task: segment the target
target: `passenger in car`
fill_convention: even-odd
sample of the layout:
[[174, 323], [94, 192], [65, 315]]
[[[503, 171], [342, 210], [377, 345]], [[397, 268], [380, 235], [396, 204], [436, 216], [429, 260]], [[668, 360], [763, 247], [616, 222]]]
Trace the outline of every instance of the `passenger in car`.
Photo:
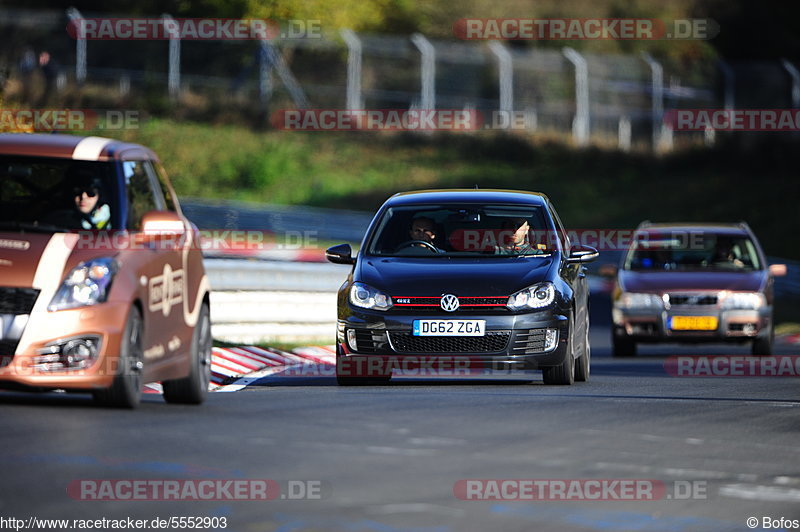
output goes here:
[[529, 232], [530, 228], [527, 219], [518, 217], [504, 219], [501, 225], [501, 231], [495, 253], [499, 255], [526, 255], [538, 253], [531, 245], [529, 241]]
[[76, 173], [72, 180], [74, 186], [73, 191], [74, 203], [80, 217], [80, 224], [83, 229], [110, 229], [110, 206], [103, 201], [102, 188], [102, 183], [100, 179], [88, 173]]

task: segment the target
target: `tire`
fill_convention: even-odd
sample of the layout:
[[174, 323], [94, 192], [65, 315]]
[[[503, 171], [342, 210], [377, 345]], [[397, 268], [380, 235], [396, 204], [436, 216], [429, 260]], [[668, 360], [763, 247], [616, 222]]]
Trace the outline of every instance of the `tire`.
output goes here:
[[96, 402], [104, 406], [127, 408], [136, 408], [141, 400], [142, 373], [143, 363], [143, 323], [140, 310], [135, 306], [131, 306], [120, 346], [120, 352], [116, 372], [111, 386], [103, 390], [98, 390], [92, 393]]
[[177, 404], [200, 404], [204, 402], [207, 396], [211, 370], [211, 363], [212, 341], [209, 309], [207, 304], [203, 303], [196, 325], [193, 332], [191, 348], [191, 366], [190, 373], [187, 377], [163, 382], [163, 396], [166, 402]]
[[637, 350], [636, 342], [625, 336], [619, 336], [612, 332], [612, 356], [617, 358], [628, 357], [632, 357], [636, 356]]
[[574, 346], [573, 334], [575, 326], [574, 321], [569, 324], [570, 330], [568, 334], [568, 342], [564, 361], [559, 366], [548, 367], [543, 369], [543, 383], [549, 385], [572, 385], [575, 381], [575, 357], [573, 356]]
[[771, 326], [767, 337], [758, 337], [752, 342], [751, 352], [753, 356], [770, 356], [773, 354], [774, 332], [773, 328]]
[[576, 360], [575, 367], [575, 381], [580, 382], [584, 382], [589, 381], [591, 360], [591, 347], [589, 339], [589, 319], [588, 310], [587, 310], [582, 343], [582, 355]]

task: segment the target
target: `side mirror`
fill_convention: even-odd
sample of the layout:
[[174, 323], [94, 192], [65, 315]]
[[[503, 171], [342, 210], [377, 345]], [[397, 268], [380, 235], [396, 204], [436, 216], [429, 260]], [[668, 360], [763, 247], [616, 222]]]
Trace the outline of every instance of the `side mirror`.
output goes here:
[[786, 264], [773, 264], [769, 266], [769, 274], [775, 277], [779, 277], [787, 275], [787, 268]]
[[141, 224], [142, 228], [141, 232], [142, 236], [145, 240], [160, 240], [169, 238], [176, 239], [182, 237], [186, 232], [187, 228], [184, 220], [178, 213], [171, 211], [149, 211], [143, 215]]
[[598, 272], [601, 277], [608, 278], [615, 278], [618, 272], [618, 266], [611, 263], [607, 263], [600, 266]]
[[352, 257], [352, 247], [348, 244], [341, 244], [339, 245], [333, 246], [327, 249], [325, 253], [327, 260], [336, 264], [346, 264], [350, 265], [355, 264], [355, 258]]
[[577, 245], [572, 248], [567, 259], [567, 263], [586, 263], [594, 261], [599, 256], [599, 252], [593, 247], [582, 245]]

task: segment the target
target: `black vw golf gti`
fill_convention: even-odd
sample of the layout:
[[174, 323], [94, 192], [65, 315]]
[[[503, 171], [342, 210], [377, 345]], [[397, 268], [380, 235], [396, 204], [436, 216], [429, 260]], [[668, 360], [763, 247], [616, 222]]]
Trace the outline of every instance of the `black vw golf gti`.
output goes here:
[[545, 195], [531, 192], [499, 190], [431, 190], [396, 194], [385, 202], [373, 219], [356, 258], [347, 243], [329, 248], [325, 254], [331, 262], [354, 266], [339, 292], [337, 331], [337, 380], [341, 385], [390, 380], [393, 370], [424, 366], [434, 359], [438, 368], [449, 361], [452, 368], [468, 368], [469, 374], [483, 374], [495, 369], [542, 369], [545, 384], [567, 384], [588, 379], [590, 368], [588, 293], [585, 264], [599, 255], [593, 248], [571, 244], [553, 205]]

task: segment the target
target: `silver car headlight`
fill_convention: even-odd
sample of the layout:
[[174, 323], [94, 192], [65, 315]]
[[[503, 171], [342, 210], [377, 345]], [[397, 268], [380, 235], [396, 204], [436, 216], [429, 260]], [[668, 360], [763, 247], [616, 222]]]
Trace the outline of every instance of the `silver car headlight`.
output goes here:
[[363, 283], [357, 282], [351, 286], [349, 293], [349, 300], [352, 305], [363, 308], [374, 310], [379, 310], [384, 311], [390, 309], [393, 305], [391, 297], [372, 287]]
[[764, 294], [756, 292], [728, 292], [722, 296], [722, 308], [728, 310], [733, 309], [752, 310], [756, 310], [766, 305], [766, 300]]
[[515, 293], [510, 296], [507, 302], [506, 307], [514, 311], [528, 309], [540, 309], [548, 306], [554, 301], [555, 295], [555, 289], [552, 283], [548, 282], [543, 282], [526, 288]]
[[81, 263], [72, 269], [66, 277], [57, 291], [48, 307], [48, 311], [56, 311], [92, 305], [106, 301], [113, 279], [118, 269], [116, 261], [112, 258], [97, 258]]
[[664, 310], [665, 306], [664, 301], [662, 297], [656, 294], [644, 293], [637, 293], [623, 292], [616, 302], [616, 307], [622, 309]]

